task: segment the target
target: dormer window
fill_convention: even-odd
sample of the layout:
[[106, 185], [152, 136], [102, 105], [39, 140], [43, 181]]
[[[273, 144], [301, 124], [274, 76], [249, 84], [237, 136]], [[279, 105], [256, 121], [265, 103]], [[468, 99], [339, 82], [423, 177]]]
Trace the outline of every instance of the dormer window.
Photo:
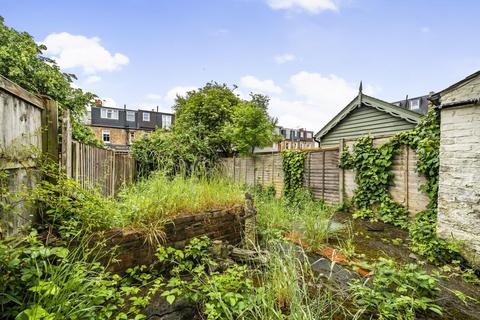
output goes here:
[[101, 111], [101, 118], [107, 119], [111, 119], [118, 120], [118, 110], [102, 108]]
[[420, 108], [420, 99], [413, 99], [409, 101], [409, 104], [410, 110], [415, 110]]
[[149, 122], [150, 120], [150, 113], [146, 112], [144, 112], [142, 113], [143, 121], [145, 122]]
[[135, 122], [135, 112], [133, 111], [126, 111], [126, 120], [130, 122]]

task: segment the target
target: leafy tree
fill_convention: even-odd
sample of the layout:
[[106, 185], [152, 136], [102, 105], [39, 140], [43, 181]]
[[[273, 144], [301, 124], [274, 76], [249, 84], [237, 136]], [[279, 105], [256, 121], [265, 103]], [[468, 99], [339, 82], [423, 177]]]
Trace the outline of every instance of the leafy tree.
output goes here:
[[275, 132], [276, 121], [270, 118], [265, 107], [259, 106], [253, 102], [243, 102], [236, 106], [233, 113], [231, 122], [226, 127], [225, 133], [236, 151], [242, 154], [248, 154], [253, 153], [255, 147], [264, 147], [278, 141], [279, 137]]
[[219, 84], [215, 82], [209, 82], [204, 87], [187, 93], [186, 97], [182, 97], [178, 96], [175, 102], [174, 109], [176, 116], [174, 127], [174, 131], [183, 133], [190, 132], [196, 139], [208, 144], [214, 149], [226, 154], [231, 153], [231, 145], [224, 135], [225, 126], [230, 122], [234, 108], [242, 101], [234, 93], [231, 89], [224, 84]]
[[0, 16], [0, 73], [14, 82], [31, 92], [38, 94], [46, 95], [57, 101], [61, 110], [65, 108], [71, 110], [73, 138], [84, 143], [101, 145], [101, 142], [95, 139], [93, 132], [82, 124], [80, 120], [86, 112], [86, 106], [93, 101], [94, 94], [88, 92], [84, 92], [79, 88], [72, 87], [73, 80], [76, 79], [75, 75], [61, 72], [59, 67], [55, 60], [48, 58], [42, 54], [47, 49], [45, 45], [36, 43], [31, 35], [26, 32], [19, 32], [12, 28], [7, 27], [4, 23], [4, 19]]

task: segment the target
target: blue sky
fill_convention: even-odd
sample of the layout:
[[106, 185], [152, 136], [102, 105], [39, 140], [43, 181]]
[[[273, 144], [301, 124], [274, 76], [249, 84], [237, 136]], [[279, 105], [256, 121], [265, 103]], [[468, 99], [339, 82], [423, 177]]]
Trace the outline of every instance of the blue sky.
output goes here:
[[440, 90], [480, 68], [480, 43], [476, 36], [480, 28], [480, 1], [348, 0], [167, 0], [66, 1], [0, 0], [0, 13], [8, 26], [31, 33], [37, 41], [46, 43], [52, 56], [56, 57], [64, 70], [78, 74], [76, 85], [93, 92], [115, 105], [146, 109], [157, 106], [168, 111], [176, 94], [200, 86], [211, 80], [239, 86], [238, 94], [246, 97], [250, 91], [267, 93], [271, 97], [270, 113], [278, 117], [281, 125], [318, 130], [355, 96], [360, 80], [364, 81], [364, 91], [384, 100], [392, 101]]

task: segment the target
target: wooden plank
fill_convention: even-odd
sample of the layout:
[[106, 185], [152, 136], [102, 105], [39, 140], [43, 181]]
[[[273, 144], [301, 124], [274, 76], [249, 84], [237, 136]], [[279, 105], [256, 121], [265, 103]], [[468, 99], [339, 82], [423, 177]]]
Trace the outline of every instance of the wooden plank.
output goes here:
[[40, 109], [45, 109], [44, 104], [44, 99], [35, 94], [30, 92], [8, 79], [2, 75], [0, 75], [0, 87], [6, 91], [19, 98], [26, 101]]

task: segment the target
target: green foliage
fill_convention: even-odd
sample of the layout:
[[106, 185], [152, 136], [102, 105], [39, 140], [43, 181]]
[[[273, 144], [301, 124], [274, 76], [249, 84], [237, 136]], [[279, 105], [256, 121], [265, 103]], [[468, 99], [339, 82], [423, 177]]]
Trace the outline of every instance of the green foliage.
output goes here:
[[169, 177], [165, 174], [161, 172], [155, 172], [146, 180], [140, 181], [121, 192], [118, 197], [120, 212], [119, 214], [122, 218], [125, 224], [129, 224], [139, 228], [143, 228], [147, 230], [158, 229], [162, 227], [165, 221], [180, 213], [195, 213], [214, 208], [223, 208], [242, 203], [244, 200], [242, 187], [225, 179], [218, 177], [192, 177], [188, 178], [178, 175], [174, 177]]
[[252, 154], [255, 147], [265, 147], [275, 142], [279, 141], [280, 137], [274, 131], [276, 123], [268, 115], [266, 107], [265, 108], [257, 106], [254, 102], [243, 102], [236, 106], [235, 105], [232, 117], [232, 121], [226, 126], [225, 131], [226, 136], [232, 143], [233, 149], [241, 154]]
[[459, 258], [457, 245], [438, 238], [436, 234], [439, 167], [440, 125], [439, 112], [432, 108], [427, 114], [417, 125], [414, 129], [396, 134], [385, 143], [377, 147], [373, 147], [373, 139], [369, 137], [363, 137], [358, 139], [354, 146], [352, 155], [346, 147], [341, 154], [340, 166], [346, 169], [356, 169], [356, 182], [358, 186], [353, 199], [353, 204], [361, 210], [354, 213], [354, 217], [374, 218], [378, 216], [384, 221], [407, 228], [407, 210], [394, 202], [387, 190], [393, 179], [390, 169], [393, 157], [402, 145], [415, 149], [418, 156], [417, 166], [416, 170], [426, 178], [426, 182], [419, 188], [429, 196], [428, 210], [418, 213], [414, 223], [409, 226], [409, 236], [412, 241], [410, 247], [413, 251], [424, 256], [431, 262], [443, 263]]
[[98, 230], [104, 230], [119, 224], [121, 220], [119, 216], [118, 205], [113, 199], [105, 197], [96, 189], [92, 188], [85, 189], [77, 182], [67, 177], [65, 173], [59, 168], [57, 164], [45, 159], [39, 166], [39, 172], [43, 177], [27, 197], [38, 204], [41, 210], [40, 214], [43, 223], [51, 225], [57, 230], [62, 238], [72, 238], [80, 234], [86, 234]]
[[178, 96], [175, 102], [174, 109], [176, 116], [174, 128], [181, 132], [188, 132], [194, 134], [199, 141], [207, 141], [213, 150], [220, 151], [227, 154], [231, 152], [231, 144], [224, 134], [225, 127], [231, 120], [234, 109], [241, 101], [234, 93], [235, 92], [224, 84], [220, 84], [213, 82], [209, 82], [202, 88], [187, 93], [186, 97], [182, 97]]
[[174, 107], [176, 114], [175, 122], [170, 132], [159, 130], [134, 141], [131, 151], [137, 161], [139, 174], [146, 177], [150, 172], [160, 169], [170, 175], [180, 174], [187, 175], [198, 174], [207, 175], [214, 171], [218, 158], [222, 155], [226, 156], [235, 153], [250, 153], [255, 146], [265, 146], [275, 141], [277, 137], [274, 133], [275, 122], [269, 118], [267, 111], [268, 99], [265, 95], [251, 94], [251, 101], [244, 101], [237, 97], [229, 87], [215, 83], [207, 83], [204, 87], [187, 93], [186, 97], [177, 97]]
[[[0, 242], [0, 307], [0, 318], [33, 319], [103, 319], [113, 318], [114, 313], [118, 315], [117, 319], [128, 319], [128, 314], [135, 315], [141, 310], [133, 305], [124, 313], [118, 309], [125, 306], [125, 301], [148, 301], [158, 285], [152, 286], [153, 290], [149, 291], [146, 295], [139, 295], [141, 288], [132, 284], [125, 285], [119, 277], [110, 275], [100, 263], [96, 262], [95, 248], [88, 249], [84, 242], [77, 243], [77, 249], [72, 250], [65, 247], [49, 247], [38, 241], [36, 232], [32, 232], [20, 243], [4, 241]], [[135, 295], [130, 294], [135, 291]]]
[[305, 191], [297, 193], [294, 200], [283, 198], [279, 199], [264, 193], [255, 193], [256, 200], [258, 231], [261, 236], [261, 240], [266, 243], [283, 238], [283, 234], [293, 232], [301, 236], [303, 241], [311, 247], [315, 249], [320, 247], [339, 231], [339, 228], [332, 226], [332, 217], [334, 210], [330, 207], [319, 201], [314, 201], [309, 193]]
[[171, 132], [167, 132], [161, 129], [158, 129], [152, 133], [135, 140], [131, 147], [131, 152], [133, 156], [137, 161], [137, 168], [139, 176], [145, 177], [155, 170], [160, 170], [172, 176], [177, 174], [188, 175], [195, 175], [208, 174], [214, 166], [218, 157], [217, 152], [207, 139], [200, 139], [198, 134], [192, 131], [180, 131], [174, 126]]
[[88, 92], [83, 92], [81, 89], [72, 87], [73, 80], [76, 79], [75, 75], [61, 72], [59, 67], [55, 60], [46, 57], [42, 54], [47, 48], [42, 44], [37, 44], [31, 35], [26, 32], [19, 32], [12, 28], [6, 26], [2, 17], [0, 15], [0, 74], [1, 74], [29, 91], [37, 94], [46, 95], [58, 102], [60, 109], [69, 109], [71, 112], [73, 136], [78, 141], [100, 145], [101, 143], [95, 139], [93, 132], [88, 128], [84, 127], [81, 121], [86, 112], [86, 105], [92, 102], [94, 95]]
[[[398, 226], [407, 227], [407, 213], [406, 209], [394, 202], [388, 191], [393, 179], [393, 175], [390, 170], [394, 156], [398, 150], [395, 139], [375, 148], [372, 136], [359, 137], [353, 147], [353, 152], [351, 155], [347, 147], [343, 150], [340, 160], [340, 166], [345, 169], [354, 169], [356, 173], [355, 180], [357, 186], [352, 201], [353, 204], [360, 212], [354, 214], [355, 217], [364, 217], [373, 218], [378, 217], [384, 221]], [[376, 208], [375, 212], [370, 209]]]
[[374, 314], [380, 319], [416, 319], [416, 314], [420, 311], [430, 311], [442, 315], [442, 308], [436, 304], [434, 299], [440, 291], [438, 284], [438, 275], [429, 275], [416, 264], [408, 264], [399, 266], [392, 260], [381, 258], [373, 266], [373, 277], [369, 284], [362, 283], [359, 279], [353, 281], [350, 285], [350, 289], [353, 293], [354, 300], [360, 306], [365, 308]]
[[[255, 292], [252, 281], [249, 277], [246, 266], [231, 265], [222, 272], [208, 270], [216, 264], [210, 256], [208, 250], [212, 243], [205, 237], [199, 239], [195, 238], [182, 250], [161, 247], [157, 250], [156, 257], [167, 267], [170, 277], [167, 286], [168, 290], [161, 294], [166, 297], [168, 302], [172, 303], [180, 296], [186, 298], [200, 306], [207, 319], [237, 319], [252, 306], [248, 303]], [[188, 274], [188, 280], [184, 279]]]
[[437, 214], [436, 209], [428, 209], [424, 211], [417, 213], [415, 220], [409, 229], [410, 247], [413, 251], [425, 257], [428, 261], [438, 263], [448, 263], [455, 259], [459, 259], [458, 248], [454, 242], [451, 242], [438, 238], [436, 234]]
[[303, 185], [304, 165], [305, 159], [307, 154], [303, 151], [291, 150], [286, 150], [282, 152], [282, 162], [284, 178], [284, 194], [286, 198], [290, 198], [294, 197], [296, 193], [303, 190]]

